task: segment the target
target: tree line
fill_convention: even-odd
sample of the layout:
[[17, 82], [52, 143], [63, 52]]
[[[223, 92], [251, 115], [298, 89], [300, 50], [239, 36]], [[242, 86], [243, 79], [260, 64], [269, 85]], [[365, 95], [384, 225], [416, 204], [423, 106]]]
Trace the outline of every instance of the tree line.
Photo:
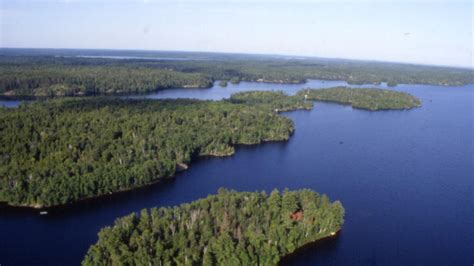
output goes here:
[[48, 97], [69, 96], [88, 96], [86, 95], [145, 93], [168, 88], [204, 88], [211, 87], [213, 83], [212, 77], [199, 73], [185, 73], [163, 68], [150, 68], [135, 66], [68, 65], [54, 64], [45, 64], [43, 65], [26, 64], [12, 65], [0, 64], [0, 94], [15, 96], [44, 96]]
[[467, 69], [400, 64], [318, 59], [296, 60], [262, 57], [247, 57], [232, 55], [226, 57], [209, 55], [201, 60], [197, 60], [188, 55], [182, 60], [120, 59], [42, 56], [20, 55], [14, 56], [8, 54], [0, 57], [0, 94], [22, 96], [76, 96], [106, 94], [143, 93], [168, 88], [198, 88], [210, 87], [215, 80], [222, 80], [221, 86], [225, 86], [228, 81], [235, 84], [244, 81], [280, 83], [304, 83], [307, 79], [344, 80], [351, 84], [378, 84], [385, 82], [390, 86], [401, 84], [463, 85], [474, 82], [474, 71]]

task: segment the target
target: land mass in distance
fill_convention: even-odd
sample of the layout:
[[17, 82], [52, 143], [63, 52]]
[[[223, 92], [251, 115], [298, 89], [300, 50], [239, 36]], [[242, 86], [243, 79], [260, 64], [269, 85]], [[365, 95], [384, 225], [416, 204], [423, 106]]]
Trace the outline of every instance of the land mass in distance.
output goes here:
[[343, 80], [351, 84], [378, 84], [385, 82], [391, 87], [400, 84], [464, 85], [474, 82], [474, 71], [470, 69], [375, 62], [313, 58], [292, 58], [250, 55], [172, 52], [85, 50], [12, 49], [2, 48], [0, 52], [0, 95], [9, 96], [41, 96], [46, 97], [102, 95], [137, 93], [145, 93], [168, 88], [206, 88], [212, 86], [214, 81], [221, 80], [223, 86], [230, 82], [235, 84], [244, 81], [279, 83], [304, 83], [309, 79], [334, 80]]

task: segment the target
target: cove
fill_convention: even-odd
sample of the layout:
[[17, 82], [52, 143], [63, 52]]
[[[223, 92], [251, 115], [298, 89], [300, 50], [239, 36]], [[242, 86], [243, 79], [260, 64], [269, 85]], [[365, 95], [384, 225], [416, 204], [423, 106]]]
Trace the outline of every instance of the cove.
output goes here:
[[[246, 191], [309, 188], [342, 201], [346, 210], [345, 223], [337, 237], [308, 247], [285, 260], [282, 264], [295, 265], [354, 265], [380, 264], [469, 265], [474, 261], [474, 220], [473, 135], [473, 119], [474, 85], [459, 87], [443, 87], [420, 85], [400, 85], [392, 89], [410, 93], [422, 100], [422, 107], [407, 111], [386, 111], [372, 112], [353, 109], [347, 106], [316, 102], [312, 111], [296, 111], [282, 114], [295, 121], [295, 133], [288, 142], [263, 144], [255, 146], [239, 146], [234, 156], [218, 158], [202, 158], [192, 164], [188, 170], [165, 182], [103, 198], [88, 200], [69, 206], [50, 209], [48, 215], [41, 216], [34, 210], [0, 207], [0, 263], [7, 265], [29, 264], [76, 265], [81, 261], [88, 247], [97, 241], [97, 233], [103, 226], [111, 225], [116, 218], [144, 208], [174, 205], [195, 200], [215, 193], [219, 187]], [[222, 99], [237, 91], [252, 90], [282, 90], [290, 94], [303, 87], [328, 87], [346, 84], [338, 81], [310, 81], [306, 84], [287, 85], [244, 82], [224, 88], [170, 90], [133, 97]]]

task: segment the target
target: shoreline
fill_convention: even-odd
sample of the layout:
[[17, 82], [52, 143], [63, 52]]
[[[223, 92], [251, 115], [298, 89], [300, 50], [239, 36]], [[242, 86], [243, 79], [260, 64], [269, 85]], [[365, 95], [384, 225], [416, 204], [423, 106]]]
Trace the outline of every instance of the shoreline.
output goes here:
[[278, 266], [286, 265], [288, 264], [287, 260], [291, 260], [292, 258], [297, 256], [320, 245], [322, 245], [326, 242], [331, 241], [336, 241], [340, 234], [341, 234], [342, 228], [340, 228], [335, 232], [331, 233], [328, 235], [313, 241], [307, 243], [295, 249], [293, 252], [286, 255], [282, 257], [281, 258], [277, 265]]
[[[221, 81], [217, 79], [208, 86], [202, 87], [199, 86], [195, 87], [175, 87], [159, 88], [155, 90], [142, 92], [133, 92], [111, 93], [98, 93], [92, 94], [70, 95], [45, 96], [29, 95], [16, 95], [11, 91], [0, 93], [0, 100], [9, 101], [32, 101], [50, 99], [58, 98], [93, 97], [116, 97], [139, 96], [143, 96], [159, 92], [160, 91], [178, 89], [188, 89], [192, 90], [197, 89], [208, 89], [220, 86], [214, 82]], [[370, 83], [365, 84], [351, 83], [346, 80], [313, 78], [308, 78], [301, 82], [290, 82], [286, 83], [251, 80], [240, 80], [244, 82], [260, 84], [292, 85], [302, 85], [307, 84], [310, 80], [323, 81], [339, 81], [346, 82], [348, 86], [379, 86], [383, 83], [374, 84]], [[456, 84], [442, 84], [420, 83], [401, 83], [394, 86], [388, 86], [392, 89], [401, 85], [429, 86], [452, 87], [461, 87], [474, 84], [474, 83]], [[238, 85], [237, 83], [232, 85]], [[362, 107], [357, 109], [363, 109]], [[402, 108], [397, 110], [403, 110]]]
[[141, 185], [128, 188], [121, 189], [113, 192], [97, 195], [85, 197], [67, 203], [48, 206], [44, 206], [39, 204], [25, 205], [27, 204], [14, 205], [4, 201], [0, 201], [0, 205], [15, 209], [21, 209], [35, 211], [46, 211], [58, 208], [67, 208], [82, 202], [98, 199], [105, 198], [115, 195], [132, 191], [133, 190], [139, 189], [159, 184], [161, 182], [174, 179], [181, 173], [187, 170], [191, 167], [192, 163], [202, 159], [211, 158], [221, 158], [233, 156], [235, 153], [235, 149], [239, 146], [245, 147], [256, 146], [268, 143], [283, 142], [288, 142], [294, 133], [294, 129], [289, 135], [288, 139], [276, 140], [262, 140], [258, 143], [240, 143], [232, 145], [234, 149], [233, 153], [217, 155], [219, 154], [210, 154], [202, 155], [198, 156], [187, 163], [178, 163], [177, 166], [185, 164], [187, 168], [178, 171], [178, 168], [172, 176], [161, 177], [151, 182], [147, 183]]
[[[151, 182], [116, 190], [117, 191], [111, 191], [101, 194], [82, 197], [69, 202], [47, 206], [38, 203], [30, 204], [12, 204], [6, 201], [0, 201], [0, 204], [15, 208], [22, 208], [36, 210], [45, 210], [57, 207], [64, 207], [72, 205], [79, 202], [91, 199], [100, 198], [119, 193], [133, 190], [152, 185], [164, 180], [175, 178], [179, 173], [188, 169], [193, 161], [202, 157], [225, 157], [235, 155], [235, 148], [240, 145], [245, 146], [250, 146], [263, 144], [269, 142], [278, 142], [289, 141], [292, 136], [295, 132], [295, 128], [293, 126], [287, 137], [283, 139], [262, 139], [258, 142], [254, 143], [238, 143], [229, 145], [232, 149], [232, 151], [224, 153], [212, 153], [195, 156], [198, 158], [193, 158], [188, 162], [177, 162], [175, 166], [175, 172], [170, 176], [159, 177], [151, 181]], [[312, 102], [318, 101], [351, 106], [351, 108], [368, 111], [379, 111], [402, 110], [406, 110], [421, 107], [421, 100], [419, 105], [411, 108], [393, 109], [395, 108], [387, 109], [371, 109], [354, 107], [351, 103], [342, 103], [337, 101], [313, 99]], [[310, 107], [300, 106], [280, 110], [276, 109], [274, 112], [278, 115], [281, 113], [296, 111], [300, 110], [307, 111], [313, 110], [314, 106]]]
[[[256, 143], [239, 143], [230, 145], [234, 151], [223, 154], [214, 153], [212, 154], [198, 155], [197, 158], [191, 158], [190, 162], [177, 162], [174, 174], [170, 176], [159, 177], [151, 182], [139, 185], [121, 189], [115, 191], [98, 195], [87, 196], [65, 203], [46, 206], [37, 203], [29, 205], [23, 204], [15, 205], [5, 201], [0, 201], [0, 205], [5, 205], [9, 207], [16, 208], [36, 210], [47, 210], [57, 208], [70, 206], [83, 201], [106, 197], [112, 195], [137, 189], [153, 185], [164, 180], [176, 178], [177, 174], [187, 170], [191, 165], [194, 162], [200, 158], [211, 157], [225, 157], [235, 155], [235, 148], [239, 146], [254, 146], [266, 143], [277, 142], [285, 142], [289, 141], [295, 132], [295, 128], [293, 127], [287, 138], [274, 140], [270, 139], [262, 139]], [[361, 108], [357, 108], [351, 105], [335, 101], [311, 100], [313, 102], [318, 101], [351, 106], [351, 108], [372, 112], [373, 111], [408, 110], [410, 109], [375, 109], [377, 110]], [[304, 111], [309, 111], [314, 109], [314, 105], [313, 107], [297, 107], [275, 111], [276, 115], [282, 115], [282, 113], [297, 111], [301, 110]], [[421, 103], [420, 106], [412, 107], [411, 109], [421, 107]]]

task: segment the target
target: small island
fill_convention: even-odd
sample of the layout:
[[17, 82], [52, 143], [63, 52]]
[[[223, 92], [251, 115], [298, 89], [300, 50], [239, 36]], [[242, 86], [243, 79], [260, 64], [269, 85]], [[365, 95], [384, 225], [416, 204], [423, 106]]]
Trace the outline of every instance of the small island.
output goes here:
[[404, 109], [410, 109], [421, 106], [420, 100], [413, 96], [407, 93], [390, 90], [371, 88], [359, 88], [337, 87], [324, 89], [304, 89], [298, 92], [299, 97], [308, 100], [314, 100], [332, 102], [350, 105], [354, 108], [370, 110], [374, 111], [377, 110]]
[[228, 81], [226, 80], [223, 80], [219, 81], [219, 86], [222, 87], [227, 87], [228, 85]]
[[176, 207], [142, 210], [140, 215], [133, 213], [122, 218], [117, 219], [113, 227], [105, 227], [100, 231], [98, 243], [90, 247], [82, 263], [83, 266], [90, 265], [276, 265], [283, 256], [290, 254], [300, 247], [320, 239], [333, 236], [340, 230], [343, 223], [344, 209], [340, 201], [330, 202], [328, 197], [307, 189], [281, 192], [274, 190], [269, 196], [264, 192], [239, 192], [220, 189], [218, 194]]

